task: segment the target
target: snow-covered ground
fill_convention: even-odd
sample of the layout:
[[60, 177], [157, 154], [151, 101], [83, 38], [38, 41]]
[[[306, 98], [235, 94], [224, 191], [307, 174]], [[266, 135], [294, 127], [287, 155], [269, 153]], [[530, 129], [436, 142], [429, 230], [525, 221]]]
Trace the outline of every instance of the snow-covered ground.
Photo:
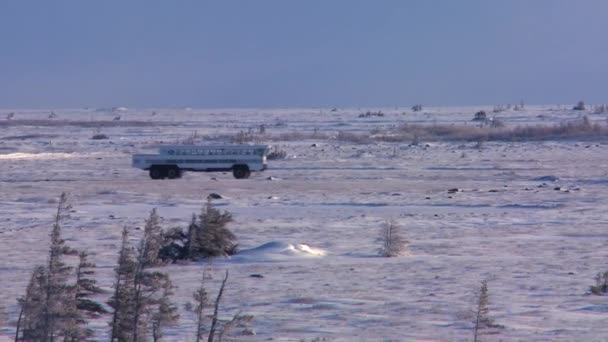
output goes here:
[[[213, 276], [207, 287], [215, 295], [225, 268], [231, 272], [221, 310], [223, 319], [240, 312], [256, 316], [251, 326], [256, 334], [237, 338], [244, 341], [294, 341], [319, 339], [333, 341], [463, 341], [473, 339], [471, 314], [481, 279], [489, 279], [490, 315], [504, 328], [484, 339], [511, 341], [608, 341], [608, 298], [587, 294], [596, 274], [607, 270], [608, 222], [608, 141], [485, 142], [479, 150], [474, 142], [442, 142], [357, 144], [331, 140], [295, 140], [270, 142], [289, 152], [287, 159], [270, 161], [269, 170], [238, 181], [228, 173], [186, 173], [183, 179], [154, 181], [143, 171], [131, 168], [131, 154], [149, 150], [158, 144], [179, 142], [192, 136], [208, 139], [264, 126], [270, 135], [294, 132], [361, 132], [408, 123], [448, 123], [473, 125], [472, 117], [480, 108], [428, 108], [415, 114], [408, 108], [382, 108], [385, 117], [358, 118], [358, 114], [372, 109], [184, 109], [125, 109], [118, 112], [83, 110], [16, 110], [0, 110], [0, 300], [11, 319], [0, 330], [0, 341], [11, 339], [18, 310], [15, 299], [23, 294], [32, 269], [46, 260], [52, 216], [61, 192], [69, 192], [74, 211], [62, 231], [70, 246], [89, 251], [98, 266], [97, 280], [110, 291], [122, 227], [128, 227], [134, 242], [140, 237], [142, 224], [152, 208], [157, 208], [167, 228], [186, 225], [212, 191], [225, 197], [214, 202], [218, 208], [232, 212], [236, 221], [229, 227], [238, 237], [242, 253], [230, 259], [166, 266], [176, 286], [176, 300], [182, 308], [198, 285], [204, 266]], [[554, 124], [581, 116], [565, 106], [538, 106], [496, 114], [506, 125]], [[394, 219], [410, 241], [410, 256], [378, 258], [376, 238], [384, 221]], [[194, 322], [193, 315], [182, 309], [179, 326], [170, 331], [166, 341], [192, 341]], [[93, 322], [98, 340], [108, 340], [107, 322], [100, 320]], [[606, 125], [606, 115], [588, 114], [590, 119]], [[95, 133], [107, 134], [108, 140], [91, 140]]]

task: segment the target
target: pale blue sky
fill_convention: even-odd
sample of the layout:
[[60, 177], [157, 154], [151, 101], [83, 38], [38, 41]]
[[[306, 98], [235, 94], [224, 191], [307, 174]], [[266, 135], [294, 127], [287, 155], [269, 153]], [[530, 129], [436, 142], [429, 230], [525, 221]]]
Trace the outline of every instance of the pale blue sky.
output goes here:
[[518, 102], [522, 99], [529, 103], [573, 103], [581, 98], [589, 103], [608, 103], [608, 0], [393, 0], [298, 0], [221, 1], [187, 0], [105, 0], [101, 1], [65, 0], [0, 0], [0, 107], [89, 107], [112, 106], [145, 107], [248, 107], [377, 106], [497, 104]]

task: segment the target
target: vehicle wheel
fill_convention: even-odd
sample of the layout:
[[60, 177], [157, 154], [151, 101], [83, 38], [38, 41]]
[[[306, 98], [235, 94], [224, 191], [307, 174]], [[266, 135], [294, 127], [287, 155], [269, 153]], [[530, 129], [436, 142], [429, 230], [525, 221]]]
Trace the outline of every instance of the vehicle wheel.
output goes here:
[[237, 166], [233, 167], [233, 175], [236, 179], [240, 179], [247, 178], [249, 170], [247, 166]]
[[181, 176], [181, 171], [178, 167], [172, 166], [174, 167], [169, 167], [166, 172], [167, 174], [167, 178], [172, 179], [180, 178]]
[[161, 179], [163, 178], [164, 170], [160, 167], [154, 166], [150, 168], [149, 172], [150, 178], [155, 179]]

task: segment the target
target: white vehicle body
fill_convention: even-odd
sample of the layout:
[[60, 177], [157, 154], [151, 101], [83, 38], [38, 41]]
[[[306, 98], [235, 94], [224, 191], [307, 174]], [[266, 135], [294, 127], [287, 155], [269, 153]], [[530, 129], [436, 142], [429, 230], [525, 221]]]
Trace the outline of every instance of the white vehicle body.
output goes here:
[[159, 154], [136, 154], [132, 156], [132, 163], [133, 167], [149, 171], [151, 179], [174, 178], [180, 178], [183, 171], [213, 172], [218, 171], [232, 171], [235, 178], [248, 178], [251, 171], [261, 171], [266, 169], [266, 155], [269, 147], [265, 145], [209, 145], [205, 146], [197, 145], [164, 145], [159, 147]]

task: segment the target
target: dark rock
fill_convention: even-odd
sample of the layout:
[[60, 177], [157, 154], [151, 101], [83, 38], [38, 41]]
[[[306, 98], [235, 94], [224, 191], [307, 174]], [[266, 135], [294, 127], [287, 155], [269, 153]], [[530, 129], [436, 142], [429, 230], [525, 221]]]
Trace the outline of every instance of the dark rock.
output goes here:
[[551, 175], [546, 175], [548, 176], [543, 176], [531, 179], [534, 181], [551, 182], [555, 182], [559, 180], [559, 178], [555, 176]]
[[206, 197], [209, 199], [222, 199], [224, 198], [220, 195], [216, 193], [211, 193]]

